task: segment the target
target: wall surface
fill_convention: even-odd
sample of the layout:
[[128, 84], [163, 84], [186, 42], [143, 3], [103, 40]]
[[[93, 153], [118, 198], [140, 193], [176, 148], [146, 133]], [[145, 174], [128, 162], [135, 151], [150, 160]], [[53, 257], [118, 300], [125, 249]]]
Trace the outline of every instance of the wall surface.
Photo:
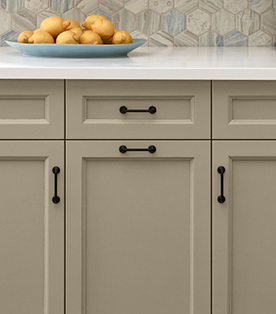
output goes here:
[[116, 28], [127, 30], [135, 38], [147, 38], [146, 45], [155, 46], [276, 46], [276, 0], [59, 0], [0, 0], [0, 46], [6, 46], [5, 39], [16, 39], [20, 32], [26, 30], [34, 30], [39, 27], [42, 20], [50, 16], [60, 16], [65, 19], [75, 19], [82, 23], [89, 14], [103, 14], [112, 21]]

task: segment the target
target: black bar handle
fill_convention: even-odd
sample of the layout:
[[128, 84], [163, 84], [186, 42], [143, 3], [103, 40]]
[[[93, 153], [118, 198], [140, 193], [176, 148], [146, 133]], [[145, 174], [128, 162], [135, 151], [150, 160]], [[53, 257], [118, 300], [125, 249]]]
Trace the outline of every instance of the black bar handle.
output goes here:
[[60, 202], [60, 199], [58, 195], [57, 194], [57, 174], [60, 173], [60, 168], [56, 166], [54, 168], [53, 166], [52, 172], [53, 172], [55, 176], [54, 181], [55, 179], [54, 190], [55, 194], [52, 199], [53, 203], [55, 203], [56, 204]]
[[128, 148], [124, 145], [122, 145], [119, 147], [119, 151], [122, 153], [126, 153], [128, 151], [147, 151], [151, 153], [155, 153], [156, 151], [156, 147], [153, 145], [151, 145], [147, 148]]
[[124, 114], [128, 112], [150, 112], [148, 113], [153, 114], [157, 112], [157, 110], [155, 106], [151, 106], [147, 109], [129, 109], [125, 106], [121, 106], [119, 109], [120, 113]]
[[220, 175], [221, 173], [221, 195], [219, 195], [217, 199], [219, 203], [224, 203], [225, 201], [226, 200], [224, 194], [223, 196], [224, 192], [224, 184], [223, 186], [225, 169], [223, 166], [219, 166], [217, 170]]

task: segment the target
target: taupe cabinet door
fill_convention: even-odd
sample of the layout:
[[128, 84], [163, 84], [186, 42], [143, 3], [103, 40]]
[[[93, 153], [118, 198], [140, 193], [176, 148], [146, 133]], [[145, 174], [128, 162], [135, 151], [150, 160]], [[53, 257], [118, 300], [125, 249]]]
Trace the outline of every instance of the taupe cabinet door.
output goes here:
[[[63, 142], [0, 141], [0, 281], [0, 313], [7, 314], [61, 314], [64, 310], [64, 190], [64, 168], [63, 164], [64, 156]], [[55, 205], [52, 201], [54, 190], [54, 179], [52, 171], [53, 166], [59, 166], [61, 171], [58, 177], [58, 194], [61, 202]]]
[[[236, 142], [229, 141], [225, 142], [214, 142], [214, 155], [213, 214], [213, 293], [214, 309], [213, 314], [268, 314], [275, 313], [276, 305], [275, 293], [276, 289], [276, 178], [276, 141], [254, 142], [248, 142], [244, 141]], [[226, 200], [223, 204], [218, 203], [217, 198], [220, 193], [220, 176], [217, 172], [218, 166], [224, 166], [226, 170], [224, 175], [225, 195]]]
[[0, 80], [0, 139], [64, 139], [64, 80]]
[[[72, 139], [182, 139], [206, 139], [210, 138], [210, 81], [115, 81], [67, 80], [67, 138]], [[143, 112], [133, 112], [121, 113], [120, 108], [125, 107], [129, 110], [146, 110], [153, 106], [157, 109], [155, 113]]]
[[213, 81], [213, 139], [276, 139], [276, 81]]
[[[195, 314], [210, 313], [210, 189], [210, 154], [208, 142], [156, 141], [107, 141], [103, 142], [71, 141], [67, 144], [67, 274], [67, 314], [169, 314]], [[154, 144], [158, 150], [154, 153], [144, 152], [127, 152], [123, 154], [118, 151], [121, 144], [131, 148], [144, 148]]]

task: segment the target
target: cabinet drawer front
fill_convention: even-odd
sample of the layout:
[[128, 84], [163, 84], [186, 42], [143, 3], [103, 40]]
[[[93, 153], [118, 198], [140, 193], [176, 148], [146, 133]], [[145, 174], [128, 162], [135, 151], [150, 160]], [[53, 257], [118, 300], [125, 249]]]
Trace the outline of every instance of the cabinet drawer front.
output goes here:
[[[68, 141], [67, 146], [67, 294], [67, 314], [95, 313], [130, 314], [184, 314], [209, 314], [210, 304], [210, 187], [210, 144], [206, 141], [95, 141]], [[138, 151], [118, 152], [121, 144], [131, 149], [148, 147], [153, 144], [156, 148], [156, 152]]]
[[[210, 82], [206, 81], [96, 81], [69, 81], [67, 83], [67, 137], [70, 139], [150, 139], [201, 139], [209, 138], [210, 134]], [[156, 108], [156, 112], [152, 114], [148, 112], [133, 112], [121, 113], [119, 108], [123, 106], [130, 110], [146, 110], [153, 106]]]
[[30, 80], [0, 80], [0, 139], [62, 139], [64, 136], [64, 81], [59, 80], [57, 81], [44, 80], [40, 81]]
[[215, 81], [213, 84], [213, 137], [217, 139], [276, 139], [276, 81]]

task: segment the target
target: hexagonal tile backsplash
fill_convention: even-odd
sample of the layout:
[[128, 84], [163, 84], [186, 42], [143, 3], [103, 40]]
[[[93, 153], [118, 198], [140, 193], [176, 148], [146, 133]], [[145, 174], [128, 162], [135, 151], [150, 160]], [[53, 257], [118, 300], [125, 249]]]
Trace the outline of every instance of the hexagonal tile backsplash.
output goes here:
[[75, 19], [82, 23], [86, 16], [93, 14], [102, 14], [111, 20], [117, 28], [127, 30], [135, 38], [143, 38], [147, 40], [145, 45], [166, 47], [175, 46], [276, 46], [276, 0], [0, 0], [0, 46], [6, 46], [5, 40], [15, 40], [20, 32], [24, 30], [33, 30], [39, 27], [42, 20], [50, 16], [60, 16], [65, 19]]

